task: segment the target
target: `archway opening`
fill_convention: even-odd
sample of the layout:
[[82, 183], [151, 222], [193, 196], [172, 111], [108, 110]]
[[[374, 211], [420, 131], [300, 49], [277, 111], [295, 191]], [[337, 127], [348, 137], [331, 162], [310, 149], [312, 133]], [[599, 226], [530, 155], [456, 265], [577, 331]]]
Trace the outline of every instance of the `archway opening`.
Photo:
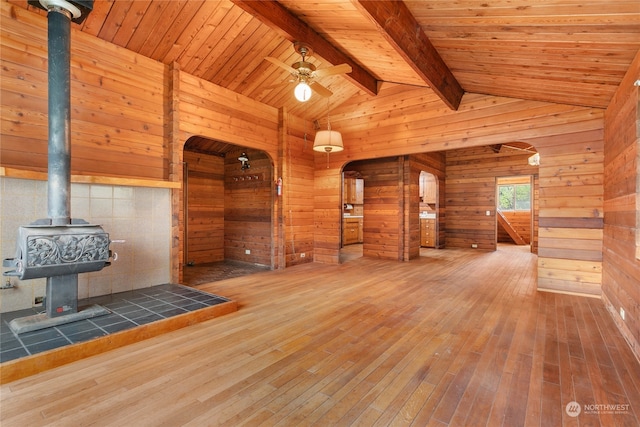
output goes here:
[[262, 151], [200, 137], [192, 137], [186, 143], [184, 148], [183, 209], [184, 217], [183, 283], [189, 285], [201, 284], [273, 269], [272, 233], [273, 209], [273, 165], [267, 154]]

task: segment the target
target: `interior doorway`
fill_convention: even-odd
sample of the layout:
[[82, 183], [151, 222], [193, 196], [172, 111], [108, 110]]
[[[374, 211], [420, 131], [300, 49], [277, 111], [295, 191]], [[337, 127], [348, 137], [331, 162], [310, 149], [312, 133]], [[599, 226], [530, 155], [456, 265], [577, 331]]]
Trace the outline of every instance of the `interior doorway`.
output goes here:
[[272, 232], [273, 216], [273, 166], [269, 157], [263, 151], [193, 136], [184, 146], [183, 208], [184, 216], [183, 284], [192, 285], [255, 273], [273, 268], [273, 236]]
[[340, 264], [363, 256], [364, 228], [364, 197], [365, 181], [361, 173], [347, 165], [343, 171], [342, 176], [342, 208]]
[[438, 248], [440, 244], [438, 232], [439, 228], [438, 219], [438, 179], [434, 174], [424, 171], [420, 171], [419, 184], [420, 207], [419, 212], [420, 234], [420, 243], [421, 253], [423, 248]]
[[534, 235], [534, 214], [535, 210], [534, 195], [534, 180], [532, 175], [521, 175], [523, 176], [500, 177], [496, 178], [496, 245], [503, 245], [531, 246]]

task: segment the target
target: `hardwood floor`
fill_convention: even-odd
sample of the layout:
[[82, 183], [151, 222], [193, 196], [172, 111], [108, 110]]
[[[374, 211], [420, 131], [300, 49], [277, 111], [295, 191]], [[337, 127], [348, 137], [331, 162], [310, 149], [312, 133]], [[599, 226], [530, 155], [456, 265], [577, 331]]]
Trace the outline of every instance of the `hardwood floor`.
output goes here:
[[[240, 308], [234, 313], [1, 386], [1, 426], [75, 425], [226, 425], [294, 425], [385, 426], [389, 425], [478, 426], [638, 425], [640, 420], [640, 367], [599, 299], [538, 292], [535, 285], [535, 257], [518, 246], [489, 253], [470, 250], [428, 250], [418, 259], [405, 263], [359, 258], [342, 265], [305, 264], [282, 271], [270, 271], [198, 286], [237, 301]], [[565, 408], [572, 400], [580, 404], [581, 414], [570, 417]]]

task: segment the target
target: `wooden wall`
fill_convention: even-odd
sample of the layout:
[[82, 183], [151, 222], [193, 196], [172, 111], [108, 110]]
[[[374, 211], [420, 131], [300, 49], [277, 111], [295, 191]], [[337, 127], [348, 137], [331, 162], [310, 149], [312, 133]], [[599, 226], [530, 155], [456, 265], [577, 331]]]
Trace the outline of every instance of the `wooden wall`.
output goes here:
[[420, 224], [419, 220], [420, 206], [420, 169], [414, 166], [409, 156], [404, 156], [403, 181], [403, 206], [402, 210], [403, 220], [403, 228], [402, 232], [403, 236], [403, 251], [401, 259], [407, 260], [416, 258], [420, 256]]
[[[602, 288], [603, 298], [619, 328], [640, 361], [640, 138], [640, 105], [639, 88], [633, 83], [640, 78], [640, 54], [639, 52], [605, 114], [604, 197], [604, 226]], [[620, 317], [620, 307], [625, 310], [625, 320]]]
[[603, 209], [603, 134], [601, 129], [594, 131], [577, 132], [556, 137], [538, 138], [526, 140], [537, 148], [541, 155], [539, 170], [539, 209], [538, 289], [555, 292], [566, 292], [596, 296], [601, 296]]
[[314, 171], [315, 167], [313, 147], [313, 134], [308, 133], [312, 127], [310, 123], [285, 112], [282, 116], [281, 130], [284, 134], [281, 158], [283, 159], [281, 172], [274, 179], [281, 177], [283, 181], [282, 194], [276, 197], [282, 206], [283, 224], [284, 259], [283, 267], [287, 267], [314, 261], [314, 235], [315, 231], [314, 218]]
[[[504, 147], [497, 152], [492, 147], [487, 146], [446, 151], [446, 204], [447, 208], [446, 241], [447, 247], [471, 248], [474, 243], [480, 250], [495, 250], [497, 246], [496, 195], [496, 179], [500, 177], [536, 175], [538, 167], [528, 165], [527, 160], [530, 154]], [[488, 210], [490, 215], [485, 215]]]
[[[347, 170], [359, 171], [364, 181], [363, 238], [363, 256], [387, 259], [403, 260], [404, 250], [404, 171], [406, 158], [402, 157], [394, 157], [350, 163]], [[416, 199], [415, 205], [418, 206], [419, 200]], [[416, 198], [418, 194], [417, 188], [415, 194]]]
[[[239, 147], [228, 152], [224, 160], [224, 259], [233, 260], [255, 263], [272, 267], [272, 255], [273, 238], [272, 233], [273, 203], [272, 168], [270, 160], [262, 151]], [[250, 168], [242, 171], [238, 157], [244, 151], [250, 160]]]
[[[146, 178], [168, 180], [168, 161], [165, 128], [165, 104], [167, 92], [167, 80], [166, 67], [159, 63], [71, 28], [71, 165], [73, 174]], [[1, 51], [2, 77], [0, 81], [0, 97], [2, 105], [0, 155], [2, 166], [26, 170], [46, 171], [48, 135], [47, 18], [1, 1], [0, 47]], [[98, 61], [95, 52], [100, 52]]]
[[199, 264], [225, 260], [224, 237], [225, 226], [224, 217], [225, 186], [224, 175], [224, 158], [214, 155], [185, 151], [184, 158], [187, 169], [187, 183], [186, 188], [187, 206], [186, 219], [187, 223], [186, 252], [185, 262]]

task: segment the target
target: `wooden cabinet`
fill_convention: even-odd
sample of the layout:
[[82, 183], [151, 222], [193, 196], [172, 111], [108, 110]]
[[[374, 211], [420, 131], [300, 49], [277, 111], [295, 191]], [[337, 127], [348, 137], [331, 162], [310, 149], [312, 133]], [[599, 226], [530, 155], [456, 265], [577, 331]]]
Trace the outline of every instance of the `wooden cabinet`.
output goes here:
[[435, 204], [437, 200], [437, 184], [435, 176], [429, 173], [421, 172], [420, 176], [419, 189], [422, 203]]
[[364, 180], [359, 178], [344, 177], [344, 203], [355, 204], [363, 204], [364, 200]]
[[428, 218], [420, 218], [420, 245], [423, 247], [435, 247], [436, 243], [436, 220]]
[[363, 218], [343, 218], [343, 245], [347, 245], [351, 244], [360, 243], [364, 240], [362, 238]]

